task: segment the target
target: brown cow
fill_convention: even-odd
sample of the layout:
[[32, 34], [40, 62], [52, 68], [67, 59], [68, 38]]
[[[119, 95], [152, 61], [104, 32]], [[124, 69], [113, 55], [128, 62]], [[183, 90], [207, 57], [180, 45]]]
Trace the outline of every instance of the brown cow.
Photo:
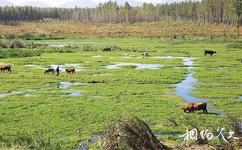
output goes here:
[[0, 68], [1, 72], [4, 72], [4, 74], [6, 70], [8, 72], [6, 73], [11, 73], [11, 65], [7, 64], [0, 64]]
[[194, 112], [196, 110], [203, 110], [203, 113], [208, 113], [207, 110], [207, 103], [203, 102], [198, 102], [200, 103], [190, 103], [183, 107], [184, 112], [189, 111], [190, 112]]
[[75, 73], [75, 68], [68, 68], [64, 70], [68, 73], [73, 73], [71, 74]]

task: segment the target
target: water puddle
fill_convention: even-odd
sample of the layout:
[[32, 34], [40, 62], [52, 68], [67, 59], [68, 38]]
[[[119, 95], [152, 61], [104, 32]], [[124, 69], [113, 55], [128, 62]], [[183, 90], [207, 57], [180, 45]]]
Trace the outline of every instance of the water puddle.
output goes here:
[[62, 41], [60, 42], [44, 42], [49, 45], [47, 46], [61, 48], [63, 47], [76, 45], [83, 44], [97, 44], [97, 42], [85, 42], [71, 41], [66, 42], [68, 41]]
[[71, 87], [72, 86], [77, 86], [83, 84], [83, 83], [67, 82], [59, 82], [59, 84], [58, 88], [65, 89], [67, 89]]
[[148, 64], [134, 63], [130, 63], [120, 62], [122, 63], [118, 63], [111, 65], [105, 66], [106, 69], [119, 69], [125, 66], [134, 66], [136, 70], [137, 69], [161, 69], [159, 68], [163, 65], [157, 64]]
[[87, 141], [79, 145], [78, 148], [74, 149], [77, 150], [88, 150], [89, 149], [89, 145], [93, 144], [99, 141], [101, 141], [101, 140], [103, 136], [102, 134], [99, 134], [91, 136], [88, 140], [87, 138]]
[[75, 91], [71, 92], [67, 95], [69, 96], [76, 97], [81, 96], [81, 95], [80, 91]]
[[31, 90], [29, 89], [27, 90], [22, 90], [16, 91], [12, 91], [8, 93], [4, 93], [0, 94], [0, 97], [5, 97], [17, 94], [22, 94], [28, 92], [33, 91], [35, 90]]
[[175, 92], [177, 96], [181, 97], [185, 100], [190, 103], [201, 102], [206, 102], [203, 99], [199, 98], [198, 98], [191, 96], [191, 94], [194, 88], [193, 87], [194, 85], [197, 81], [197, 79], [193, 78], [193, 74], [196, 74], [193, 72], [188, 74], [187, 74], [185, 79], [180, 83], [176, 84], [176, 89], [175, 87], [176, 92]]
[[193, 68], [193, 62], [194, 58], [192, 57], [175, 57], [167, 56], [166, 58], [170, 59], [171, 58], [179, 58], [183, 60], [183, 64], [187, 67], [183, 67], [186, 68], [188, 70], [188, 74], [187, 74], [185, 79], [180, 83], [176, 84], [175, 91], [176, 91], [175, 94], [180, 97], [181, 97], [185, 100], [190, 103], [201, 102], [205, 102], [202, 98], [198, 98], [191, 96], [191, 94], [194, 88], [193, 89], [194, 84], [198, 81], [192, 76], [196, 73], [190, 70]]
[[239, 99], [241, 99], [242, 101], [242, 94], [240, 97], [239, 95]]
[[100, 58], [104, 56], [98, 55], [94, 56], [91, 56], [95, 58]]
[[110, 73], [104, 73], [102, 74], [96, 74], [92, 76], [112, 76], [112, 74]]
[[72, 46], [72, 44], [64, 43], [55, 43], [53, 44], [49, 44], [50, 47], [55, 47], [60, 48], [70, 46]]
[[32, 94], [25, 94], [24, 97], [32, 97], [34, 95]]
[[134, 58], [135, 58], [135, 55], [124, 54], [123, 58], [129, 59]]
[[21, 94], [25, 92], [26, 91], [12, 91], [12, 92], [0, 94], [0, 97], [5, 97], [16, 94]]

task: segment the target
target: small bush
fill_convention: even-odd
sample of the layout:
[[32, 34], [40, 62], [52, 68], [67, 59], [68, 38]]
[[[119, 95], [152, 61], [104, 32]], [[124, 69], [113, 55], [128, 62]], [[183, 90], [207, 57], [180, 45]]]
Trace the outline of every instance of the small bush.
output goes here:
[[240, 119], [239, 118], [239, 117], [234, 114], [227, 114], [227, 118], [228, 118], [231, 129], [235, 132], [236, 135], [241, 136], [242, 136], [241, 126], [242, 124], [242, 120]]
[[25, 46], [24, 42], [19, 40], [14, 40], [11, 44], [10, 48], [24, 48]]
[[102, 50], [106, 48], [111, 48], [112, 51], [115, 51], [120, 50], [118, 51], [122, 50], [122, 48], [117, 46], [118, 45], [115, 45], [111, 46], [107, 46], [100, 49]]
[[[52, 143], [50, 140], [50, 139], [43, 138], [43, 136], [37, 135], [32, 136], [32, 135], [18, 133], [18, 135], [12, 136], [1, 136], [0, 134], [0, 144], [5, 145], [8, 147], [15, 146], [17, 146], [19, 148], [21, 147], [25, 149], [44, 150], [42, 149], [49, 150], [55, 150], [62, 149], [60, 143]], [[0, 148], [1, 150], [1, 146]]]
[[40, 56], [42, 52], [43, 51], [37, 50], [33, 50], [35, 49], [31, 50], [17, 49], [4, 49], [0, 50], [0, 58], [10, 58], [8, 57], [14, 58], [29, 57], [36, 56]]
[[8, 48], [9, 46], [7, 42], [0, 41], [0, 48]]
[[235, 48], [242, 49], [242, 44], [229, 44], [228, 43], [227, 48]]
[[83, 51], [96, 51], [97, 49], [92, 46], [88, 45], [84, 45], [82, 48]]
[[20, 39], [31, 40], [34, 36], [28, 33], [26, 33], [18, 37], [22, 38]]
[[8, 39], [15, 39], [17, 37], [13, 34], [9, 34], [11, 35], [5, 35], [5, 38]]
[[52, 40], [52, 39], [54, 40], [57, 39], [55, 40], [60, 39], [66, 39], [64, 37], [60, 36], [55, 36], [44, 34], [32, 34], [26, 33], [24, 34], [19, 36], [19, 38], [26, 40]]

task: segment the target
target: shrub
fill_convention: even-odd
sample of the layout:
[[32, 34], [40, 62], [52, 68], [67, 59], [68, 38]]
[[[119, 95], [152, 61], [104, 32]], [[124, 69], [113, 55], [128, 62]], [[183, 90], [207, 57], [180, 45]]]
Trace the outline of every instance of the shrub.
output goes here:
[[[23, 133], [18, 133], [18, 135], [12, 136], [1, 136], [0, 134], [0, 144], [5, 145], [8, 147], [14, 146], [18, 148], [16, 149], [24, 148], [22, 149], [45, 150], [55, 150], [62, 149], [60, 143], [54, 143], [50, 141], [51, 140], [40, 135], [34, 135], [34, 136]], [[0, 148], [1, 150], [1, 146]]]
[[52, 39], [54, 40], [57, 39], [55, 40], [60, 39], [66, 39], [64, 37], [60, 36], [55, 36], [44, 34], [32, 34], [26, 33], [24, 34], [19, 36], [19, 38], [26, 40], [52, 40]]
[[242, 124], [242, 120], [240, 119], [239, 118], [237, 115], [233, 114], [227, 114], [227, 118], [228, 118], [231, 129], [235, 132], [236, 135], [241, 136], [242, 136], [242, 129], [241, 131]]
[[5, 38], [8, 39], [15, 39], [17, 37], [13, 34], [9, 34], [11, 35], [5, 35]]
[[8, 48], [8, 46], [9, 46], [7, 42], [0, 41], [0, 48]]
[[17, 58], [24, 57], [41, 56], [39, 55], [43, 52], [39, 50], [32, 50], [16, 49], [2, 49], [4, 50], [0, 50], [0, 58], [10, 58], [8, 57], [15, 58], [13, 57]]
[[242, 49], [242, 44], [228, 44], [227, 47], [230, 48], [235, 48]]
[[25, 46], [24, 42], [19, 40], [14, 40], [11, 44], [10, 48], [24, 48]]
[[96, 47], [95, 49], [93, 46], [88, 45], [84, 45], [82, 48], [83, 51], [96, 51]]
[[26, 33], [18, 37], [22, 38], [20, 39], [31, 40], [33, 37], [33, 35], [29, 34], [30, 33]]

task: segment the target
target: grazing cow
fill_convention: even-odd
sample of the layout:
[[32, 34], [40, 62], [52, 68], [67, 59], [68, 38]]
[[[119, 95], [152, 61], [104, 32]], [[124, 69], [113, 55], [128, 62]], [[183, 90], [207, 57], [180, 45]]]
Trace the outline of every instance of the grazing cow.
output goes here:
[[203, 113], [208, 113], [207, 110], [207, 103], [203, 102], [198, 102], [200, 103], [190, 103], [183, 107], [184, 112], [189, 111], [190, 112], [194, 112], [196, 110], [203, 110]]
[[0, 64], [0, 68], [1, 72], [4, 72], [4, 74], [6, 70], [8, 72], [6, 73], [11, 73], [11, 65], [7, 64]]
[[75, 73], [75, 68], [67, 68], [66, 70], [65, 68], [66, 73], [73, 73], [71, 74]]
[[148, 52], [144, 52], [143, 54], [142, 52], [143, 58], [145, 57], [148, 57], [149, 55], [149, 53]]
[[218, 53], [216, 51], [210, 50], [204, 50], [204, 56], [207, 56], [205, 55], [210, 54], [212, 57], [212, 55]]
[[111, 53], [112, 48], [108, 47], [107, 47], [102, 50], [104, 51], [110, 51]]
[[47, 74], [51, 73], [54, 74], [55, 73], [55, 69], [51, 68], [47, 69], [46, 69], [44, 73]]

